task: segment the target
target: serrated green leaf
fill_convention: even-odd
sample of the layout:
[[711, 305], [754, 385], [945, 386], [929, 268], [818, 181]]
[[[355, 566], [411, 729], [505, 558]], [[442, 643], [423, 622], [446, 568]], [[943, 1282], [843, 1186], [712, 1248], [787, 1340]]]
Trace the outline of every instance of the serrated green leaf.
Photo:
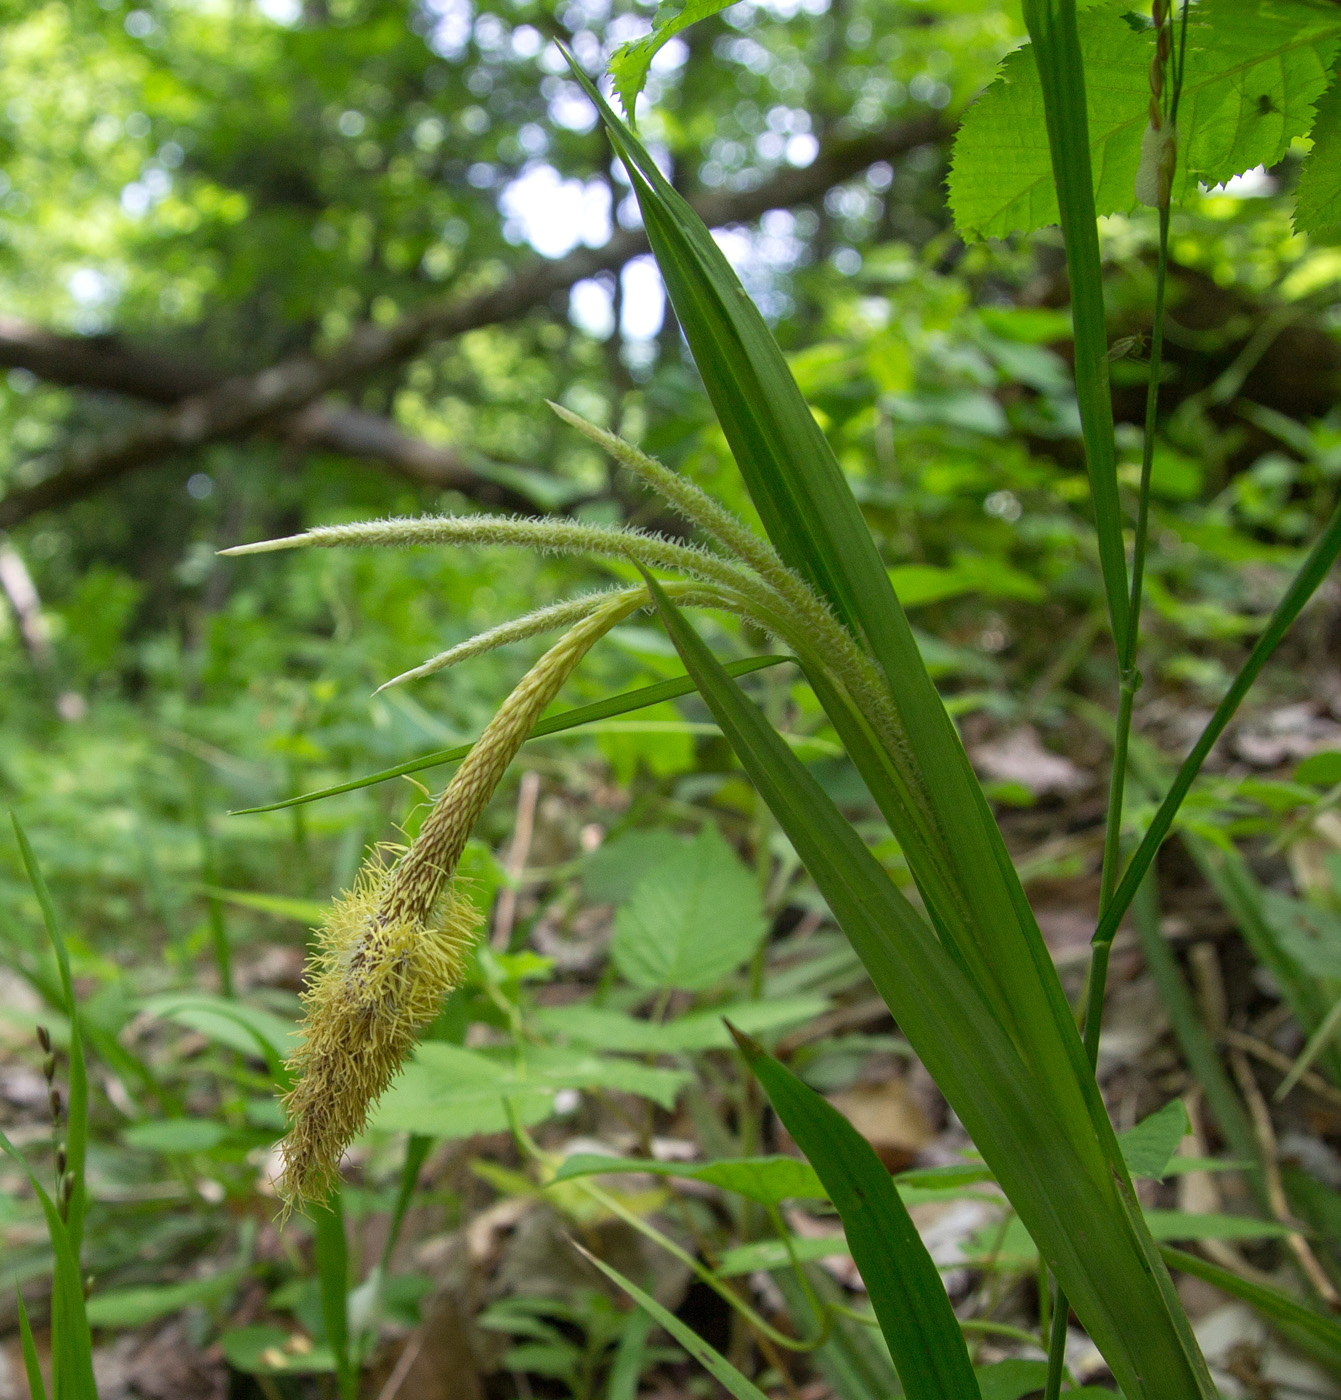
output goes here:
[[636, 100], [645, 85], [652, 60], [666, 43], [693, 24], [709, 17], [730, 6], [736, 0], [686, 0], [678, 7], [669, 0], [664, 0], [657, 10], [652, 31], [642, 38], [625, 44], [616, 50], [609, 62], [609, 70], [624, 113], [632, 121], [635, 115]]
[[1177, 1098], [1117, 1137], [1131, 1175], [1155, 1179], [1163, 1178], [1182, 1138], [1190, 1131], [1190, 1123], [1185, 1105]]
[[610, 954], [616, 970], [628, 981], [639, 988], [700, 990], [714, 986], [748, 960], [766, 930], [757, 880], [733, 854], [713, 824], [707, 823], [694, 841], [682, 843], [640, 879], [616, 918]]
[[[1179, 121], [1182, 138], [1174, 198], [1199, 181], [1214, 185], [1253, 167], [1278, 162], [1294, 137], [1305, 134], [1313, 123], [1314, 108], [1327, 86], [1341, 33], [1341, 16], [1334, 7], [1297, 0], [1202, 0], [1189, 23], [1187, 66]], [[956, 225], [965, 236], [989, 237], [1029, 231], [1058, 220], [1041, 91], [1031, 54], [1023, 48], [1008, 56], [996, 81], [967, 114], [956, 140], [948, 189]], [[1135, 180], [1148, 115], [1150, 62], [1154, 47], [1153, 31], [1133, 28], [1122, 4], [1085, 10], [1078, 22], [1087, 79], [1089, 128], [1098, 214], [1130, 212], [1136, 205]]]
[[669, 1110], [691, 1076], [684, 1071], [651, 1067], [633, 1060], [561, 1047], [531, 1047], [521, 1067], [511, 1064], [511, 1051], [504, 1056], [470, 1050], [445, 1042], [424, 1043], [384, 1095], [372, 1120], [375, 1129], [404, 1130], [427, 1136], [454, 1139], [507, 1129], [508, 1118], [504, 1100], [511, 1101], [524, 1125], [539, 1122], [553, 1113], [554, 1092], [561, 1089], [602, 1089], [639, 1095]]

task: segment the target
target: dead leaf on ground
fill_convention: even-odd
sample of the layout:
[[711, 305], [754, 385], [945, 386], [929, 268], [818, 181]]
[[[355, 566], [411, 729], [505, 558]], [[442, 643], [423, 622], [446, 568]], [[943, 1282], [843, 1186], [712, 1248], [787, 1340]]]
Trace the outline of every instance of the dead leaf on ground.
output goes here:
[[935, 1139], [936, 1131], [919, 1099], [903, 1078], [892, 1078], [879, 1084], [861, 1085], [830, 1095], [829, 1100], [871, 1145], [887, 1169], [894, 1171], [905, 1169]]
[[1033, 726], [1024, 726], [993, 740], [975, 745], [971, 751], [972, 762], [982, 777], [992, 781], [1020, 784], [1036, 796], [1063, 795], [1079, 791], [1089, 785], [1090, 775], [1069, 759], [1046, 748]]

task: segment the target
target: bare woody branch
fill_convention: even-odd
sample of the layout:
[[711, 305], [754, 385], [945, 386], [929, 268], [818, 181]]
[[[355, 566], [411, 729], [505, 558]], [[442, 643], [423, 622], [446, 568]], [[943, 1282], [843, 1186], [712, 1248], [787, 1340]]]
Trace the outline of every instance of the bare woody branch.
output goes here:
[[[191, 396], [216, 390], [226, 378], [204, 362], [143, 349], [112, 335], [90, 336], [62, 335], [11, 317], [0, 316], [0, 366], [24, 369], [50, 383], [122, 395], [157, 404], [176, 404]], [[354, 458], [374, 461], [411, 480], [436, 489], [458, 491], [485, 505], [531, 514], [535, 508], [528, 498], [472, 469], [459, 452], [407, 434], [384, 417], [345, 405], [318, 401], [271, 426], [271, 432], [296, 448], [323, 450]], [[37, 484], [28, 513], [77, 499], [102, 482], [68, 470], [57, 470]], [[69, 467], [68, 453], [60, 460]]]
[[[557, 261], [532, 263], [494, 288], [470, 295], [430, 302], [386, 326], [361, 323], [338, 350], [324, 357], [302, 353], [250, 376], [235, 377], [203, 390], [193, 390], [173, 407], [108, 438], [68, 450], [44, 479], [9, 493], [0, 501], [0, 529], [10, 528], [40, 511], [83, 497], [130, 470], [215, 441], [235, 439], [279, 425], [334, 390], [355, 384], [377, 371], [410, 358], [427, 345], [524, 315], [581, 280], [616, 270], [648, 248], [643, 230], [620, 230], [600, 249], [581, 249]], [[879, 160], [896, 159], [916, 148], [942, 140], [946, 132], [940, 117], [930, 115], [854, 139], [828, 141], [807, 168], [782, 170], [753, 189], [714, 192], [698, 197], [694, 205], [709, 227], [749, 221], [774, 208], [809, 203]], [[41, 374], [35, 360], [26, 367]]]

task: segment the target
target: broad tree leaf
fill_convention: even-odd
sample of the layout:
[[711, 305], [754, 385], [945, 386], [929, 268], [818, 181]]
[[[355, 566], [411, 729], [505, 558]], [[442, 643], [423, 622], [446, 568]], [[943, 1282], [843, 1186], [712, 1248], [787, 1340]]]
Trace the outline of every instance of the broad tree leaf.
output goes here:
[[811, 1163], [839, 1213], [850, 1248], [860, 1272], [904, 1390], [910, 1400], [969, 1400], [977, 1388], [963, 1335], [935, 1265], [898, 1194], [889, 1173], [870, 1146], [837, 1109], [747, 1037], [737, 1033], [737, 1043], [779, 1118]]
[[[1182, 136], [1174, 198], [1197, 181], [1213, 185], [1258, 165], [1278, 162], [1294, 137], [1310, 131], [1315, 105], [1328, 85], [1341, 33], [1341, 14], [1332, 6], [1301, 0], [1201, 0], [1190, 21], [1180, 125]], [[1047, 143], [1042, 93], [1032, 55], [1023, 48], [1007, 56], [997, 80], [967, 114], [956, 140], [949, 188], [956, 225], [965, 236], [999, 237], [1057, 222], [1058, 212]], [[1154, 32], [1129, 19], [1125, 3], [1087, 9], [1078, 18], [1087, 81], [1089, 124], [1098, 214], [1129, 212], [1136, 205], [1135, 180], [1148, 113], [1150, 61], [1154, 51]]]
[[616, 917], [611, 952], [615, 969], [629, 982], [640, 988], [702, 990], [713, 986], [739, 968], [753, 954], [765, 930], [762, 904], [756, 879], [734, 855], [712, 823], [707, 823], [693, 842], [682, 842], [666, 859], [643, 875]]
[[1186, 1108], [1181, 1099], [1176, 1099], [1118, 1136], [1119, 1144], [1132, 1176], [1160, 1179], [1165, 1175], [1179, 1144], [1191, 1129]]
[[622, 45], [611, 57], [608, 67], [623, 110], [632, 123], [635, 116], [636, 99], [645, 85], [652, 60], [665, 44], [691, 25], [729, 7], [736, 0], [683, 0], [678, 6], [671, 0], [663, 0], [657, 10], [651, 32], [643, 38]]
[[707, 1163], [668, 1162], [651, 1159], [627, 1159], [584, 1153], [569, 1157], [558, 1170], [555, 1181], [564, 1181], [575, 1177], [630, 1172], [699, 1180], [739, 1194], [766, 1205], [776, 1205], [787, 1199], [826, 1200], [827, 1192], [813, 1168], [806, 1162], [788, 1156], [724, 1159]]
[[523, 1124], [538, 1123], [552, 1114], [555, 1091], [566, 1088], [603, 1089], [642, 1096], [670, 1110], [690, 1075], [683, 1071], [651, 1067], [633, 1060], [558, 1047], [530, 1047], [521, 1070], [511, 1063], [511, 1050], [504, 1058], [443, 1042], [423, 1043], [380, 1101], [372, 1123], [380, 1130], [406, 1130], [420, 1135], [452, 1139], [505, 1130], [509, 1122], [504, 1100], [511, 1101]]
[[1312, 132], [1313, 148], [1301, 170], [1297, 187], [1294, 221], [1297, 229], [1306, 232], [1319, 232], [1341, 221], [1341, 81], [1335, 81], [1319, 102]]

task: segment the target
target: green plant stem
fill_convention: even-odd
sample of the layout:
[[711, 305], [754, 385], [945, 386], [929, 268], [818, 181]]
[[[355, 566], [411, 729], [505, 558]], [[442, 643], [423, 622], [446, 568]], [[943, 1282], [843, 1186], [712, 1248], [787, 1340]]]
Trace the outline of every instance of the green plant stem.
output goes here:
[[1055, 1294], [1051, 1329], [1048, 1341], [1048, 1368], [1044, 1392], [1045, 1400], [1055, 1400], [1059, 1395], [1065, 1369], [1065, 1345], [1068, 1333], [1069, 1307], [1067, 1299], [1059, 1284]]
[[[1115, 920], [1102, 938], [1104, 917], [1114, 901], [1121, 858], [1122, 819], [1134, 697], [1142, 681], [1136, 666], [1149, 527], [1149, 503], [1161, 372], [1168, 257], [1169, 209], [1167, 204], [1160, 209], [1155, 298], [1145, 412], [1143, 448], [1126, 633], [1118, 641], [1120, 681], [1102, 863], [1098, 926], [1093, 941], [1083, 1011], [1083, 1044], [1092, 1069], [1097, 1063], [1111, 946], [1117, 925]], [[1068, 1315], [1068, 1302], [1059, 1287], [1049, 1348], [1049, 1371], [1044, 1400], [1055, 1400], [1060, 1391]]]
[[[1162, 355], [1168, 258], [1169, 210], [1166, 204], [1159, 212], [1159, 235], [1155, 295], [1136, 528], [1134, 539], [1127, 641], [1120, 653], [1120, 685], [1104, 844], [1099, 911], [1101, 920], [1114, 900], [1121, 857], [1122, 818], [1134, 696], [1142, 681], [1136, 666], [1149, 528], [1149, 508]], [[1114, 928], [1101, 939], [1097, 929], [1093, 943], [1084, 1018], [1084, 1045], [1092, 1067], [1096, 1066], [1107, 974]]]

